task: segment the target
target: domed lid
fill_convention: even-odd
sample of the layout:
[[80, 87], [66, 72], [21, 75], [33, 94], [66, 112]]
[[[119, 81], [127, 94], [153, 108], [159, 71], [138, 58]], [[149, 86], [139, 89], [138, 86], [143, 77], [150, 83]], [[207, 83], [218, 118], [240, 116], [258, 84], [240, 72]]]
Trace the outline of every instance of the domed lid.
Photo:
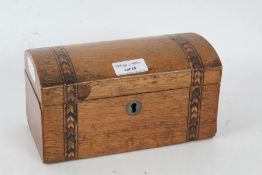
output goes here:
[[95, 43], [33, 49], [25, 51], [25, 66], [26, 72], [37, 95], [41, 105], [49, 105], [60, 104], [64, 102], [64, 87], [72, 85], [76, 86], [78, 99], [79, 101], [92, 99], [105, 98], [133, 94], [190, 87], [192, 83], [199, 81], [200, 85], [219, 83], [221, 76], [221, 63], [218, 56], [213, 48], [204, 38], [197, 34], [189, 33], [184, 34], [167, 35], [143, 38], [101, 42]]

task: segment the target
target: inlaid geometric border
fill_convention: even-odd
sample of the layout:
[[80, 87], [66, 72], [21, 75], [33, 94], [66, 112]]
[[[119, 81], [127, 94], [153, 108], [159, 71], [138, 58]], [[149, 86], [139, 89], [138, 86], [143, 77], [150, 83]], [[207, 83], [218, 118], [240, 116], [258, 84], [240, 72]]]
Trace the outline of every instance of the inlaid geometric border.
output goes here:
[[77, 119], [78, 121], [77, 112], [77, 81], [75, 71], [72, 63], [69, 56], [66, 51], [63, 47], [54, 47], [49, 49], [51, 50], [51, 51], [55, 57], [60, 73], [61, 78], [63, 82], [64, 92], [64, 146], [65, 160], [68, 160], [77, 159], [78, 155], [78, 143], [77, 136], [78, 130]]
[[169, 35], [169, 37], [177, 43], [181, 48], [185, 54], [188, 59], [191, 69], [191, 84], [189, 90], [189, 98], [188, 111], [187, 132], [187, 141], [198, 140], [199, 130], [200, 121], [201, 103], [202, 90], [204, 79], [204, 67], [201, 58], [196, 50], [190, 41], [179, 35]]

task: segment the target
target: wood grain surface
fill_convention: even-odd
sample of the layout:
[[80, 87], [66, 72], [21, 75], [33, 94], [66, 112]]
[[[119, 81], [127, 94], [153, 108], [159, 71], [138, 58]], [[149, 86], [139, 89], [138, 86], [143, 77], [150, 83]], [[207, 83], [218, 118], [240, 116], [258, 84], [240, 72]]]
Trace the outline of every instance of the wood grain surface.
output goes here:
[[[69, 56], [75, 70], [76, 78], [79, 86], [90, 86], [91, 90], [91, 94], [86, 99], [92, 99], [132, 94], [140, 92], [146, 92], [185, 87], [190, 87], [191, 68], [187, 57], [179, 45], [167, 36], [162, 36], [123, 40], [101, 42], [95, 43], [63, 46]], [[50, 48], [40, 48], [38, 49], [30, 49], [25, 52], [25, 58], [32, 58], [35, 68], [37, 71], [35, 88], [40, 101], [41, 105], [47, 105], [60, 104], [64, 102], [63, 95], [63, 81], [55, 56]], [[207, 41], [199, 35], [189, 33], [180, 35], [189, 40], [196, 48], [203, 61], [205, 72], [204, 84], [220, 83], [221, 71], [221, 63], [215, 51]], [[117, 77], [112, 67], [112, 62], [124, 61], [143, 57], [149, 69], [147, 72]], [[166, 83], [163, 87], [153, 84], [151, 89], [141, 87], [137, 87], [137, 84], [146, 85], [153, 82], [158, 82], [159, 84]], [[123, 86], [127, 81], [131, 81], [138, 78], [142, 81], [147, 80], [145, 83], [129, 83], [127, 88]], [[116, 92], [106, 91], [104, 88], [105, 84], [112, 88]], [[25, 59], [25, 67], [27, 71], [27, 59]], [[166, 84], [170, 79], [174, 81]], [[154, 78], [160, 76], [157, 81]], [[134, 88], [137, 92], [132, 92]]]
[[26, 111], [28, 124], [35, 142], [41, 157], [43, 157], [43, 132], [42, 123], [41, 110], [40, 105], [31, 83], [26, 72], [25, 71], [25, 75], [26, 93]]
[[[222, 65], [214, 49], [204, 38], [196, 34], [189, 33], [177, 35], [168, 35], [135, 39], [112, 41], [48, 48], [30, 49], [25, 52], [25, 65], [27, 104], [27, 115], [31, 131], [41, 156], [45, 163], [50, 163], [81, 158], [145, 149], [213, 137], [217, 129], [217, 116], [219, 92], [222, 70]], [[146, 72], [117, 77], [112, 66], [113, 62], [124, 61], [143, 57], [150, 71]], [[141, 113], [133, 116], [127, 113], [127, 104], [134, 99], [142, 103]], [[27, 62], [28, 58], [32, 59], [36, 77], [35, 83], [30, 75]]]

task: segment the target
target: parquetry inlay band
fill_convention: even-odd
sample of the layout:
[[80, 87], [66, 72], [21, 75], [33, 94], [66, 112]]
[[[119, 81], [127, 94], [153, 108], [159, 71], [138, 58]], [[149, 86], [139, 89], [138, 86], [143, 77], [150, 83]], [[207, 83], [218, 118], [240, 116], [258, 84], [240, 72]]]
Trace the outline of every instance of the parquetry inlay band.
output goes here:
[[50, 48], [56, 59], [62, 80], [64, 83], [64, 134], [65, 156], [65, 160], [69, 160], [78, 158], [77, 153], [77, 119], [78, 121], [77, 114], [77, 81], [73, 65], [72, 64], [70, 58], [67, 53], [63, 47], [56, 47], [54, 48]]
[[188, 110], [189, 108], [188, 115], [187, 137], [187, 141], [196, 140], [198, 139], [199, 129], [200, 120], [201, 102], [202, 89], [204, 78], [204, 67], [201, 58], [194, 47], [193, 46], [188, 40], [180, 36], [176, 35], [170, 35], [169, 37], [177, 43], [183, 50], [187, 57], [190, 64], [192, 70], [191, 77], [191, 85], [189, 89], [189, 103]]

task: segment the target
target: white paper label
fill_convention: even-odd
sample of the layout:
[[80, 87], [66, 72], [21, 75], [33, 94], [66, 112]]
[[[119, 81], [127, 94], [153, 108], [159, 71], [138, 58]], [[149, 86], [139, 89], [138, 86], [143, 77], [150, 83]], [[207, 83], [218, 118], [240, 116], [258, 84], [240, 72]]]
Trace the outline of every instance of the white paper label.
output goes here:
[[148, 71], [148, 68], [143, 58], [138, 58], [140, 59], [137, 59], [125, 61], [120, 62], [112, 63], [112, 65], [117, 76], [132, 74], [137, 73], [144, 72]]
[[35, 84], [35, 71], [34, 67], [30, 58], [28, 57], [27, 59], [29, 72]]

